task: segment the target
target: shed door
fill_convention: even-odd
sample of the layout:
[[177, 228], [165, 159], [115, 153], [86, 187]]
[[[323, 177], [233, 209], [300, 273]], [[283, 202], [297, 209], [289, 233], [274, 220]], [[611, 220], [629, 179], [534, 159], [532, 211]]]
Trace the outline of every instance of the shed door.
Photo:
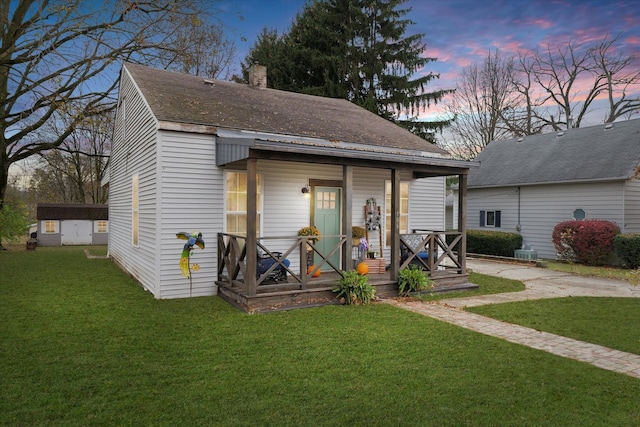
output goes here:
[[[320, 230], [321, 238], [316, 244], [319, 250], [325, 254], [331, 251], [339, 242], [339, 237], [324, 237], [327, 236], [339, 236], [341, 232], [340, 216], [341, 218], [341, 207], [340, 203], [341, 197], [340, 188], [324, 187], [315, 187], [315, 194], [314, 219], [314, 225]], [[334, 265], [340, 266], [340, 251], [338, 250], [329, 258]], [[324, 264], [321, 270], [331, 270], [330, 266]], [[317, 253], [314, 262], [318, 263], [319, 260]]]
[[61, 245], [86, 245], [92, 243], [92, 226], [91, 221], [83, 220], [63, 220], [61, 223]]

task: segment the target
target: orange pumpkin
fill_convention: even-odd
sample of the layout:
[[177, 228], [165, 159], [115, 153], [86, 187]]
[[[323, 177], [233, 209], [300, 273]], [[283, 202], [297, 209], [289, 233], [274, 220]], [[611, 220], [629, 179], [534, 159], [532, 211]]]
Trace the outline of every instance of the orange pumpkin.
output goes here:
[[[312, 277], [319, 277], [321, 273], [320, 269], [319, 269], [313, 273]], [[308, 267], [307, 272], [307, 274], [309, 274], [316, 268], [315, 265], [311, 265], [313, 266]]]
[[369, 268], [367, 263], [363, 262], [362, 262], [357, 265], [357, 273], [360, 275], [364, 275], [368, 274]]

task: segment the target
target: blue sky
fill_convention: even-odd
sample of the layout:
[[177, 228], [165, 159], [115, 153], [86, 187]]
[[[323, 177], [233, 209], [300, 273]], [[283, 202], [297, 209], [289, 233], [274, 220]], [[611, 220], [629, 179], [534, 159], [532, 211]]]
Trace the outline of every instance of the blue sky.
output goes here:
[[[440, 73], [440, 79], [430, 85], [429, 90], [455, 87], [455, 82], [462, 68], [476, 61], [481, 61], [489, 51], [497, 48], [506, 55], [514, 55], [519, 51], [531, 50], [572, 40], [578, 43], [600, 41], [607, 35], [620, 37], [618, 44], [622, 53], [637, 55], [636, 66], [640, 70], [640, 0], [410, 0], [403, 6], [413, 8], [408, 16], [416, 23], [408, 29], [407, 34], [422, 33], [427, 46], [425, 55], [439, 60], [430, 63], [424, 72]], [[234, 36], [238, 50], [238, 64], [244, 57], [263, 27], [276, 28], [281, 32], [289, 27], [297, 12], [302, 10], [305, 0], [222, 0], [218, 3], [230, 14], [224, 17], [225, 22], [236, 30]], [[244, 18], [241, 22], [237, 14]]]

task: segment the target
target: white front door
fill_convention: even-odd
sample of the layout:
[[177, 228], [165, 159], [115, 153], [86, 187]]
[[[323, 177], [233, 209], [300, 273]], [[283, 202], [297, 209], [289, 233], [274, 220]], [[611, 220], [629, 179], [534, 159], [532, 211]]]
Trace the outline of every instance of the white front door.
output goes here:
[[92, 225], [91, 221], [85, 220], [61, 220], [61, 245], [87, 245], [92, 243]]

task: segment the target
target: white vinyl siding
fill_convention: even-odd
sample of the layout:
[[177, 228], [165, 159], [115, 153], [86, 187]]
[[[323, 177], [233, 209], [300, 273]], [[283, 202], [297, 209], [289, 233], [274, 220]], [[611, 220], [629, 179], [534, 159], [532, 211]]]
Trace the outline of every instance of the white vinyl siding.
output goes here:
[[640, 233], [640, 180], [636, 179], [632, 179], [625, 182], [625, 188], [624, 192], [625, 196], [624, 210], [625, 210], [624, 226], [621, 225], [621, 228], [624, 233]]
[[[157, 123], [126, 71], [123, 71], [121, 84], [110, 158], [109, 205], [109, 252], [114, 261], [127, 271], [158, 298], [157, 266], [156, 261], [158, 250], [155, 231], [159, 223], [156, 213], [156, 131]], [[132, 246], [132, 175], [139, 175], [139, 246]], [[123, 121], [125, 114], [127, 121], [125, 130]]]
[[501, 210], [501, 228], [494, 231], [518, 232], [518, 196], [520, 196], [520, 224], [524, 247], [538, 251], [538, 257], [556, 259], [556, 253], [551, 240], [552, 231], [556, 224], [563, 221], [572, 220], [574, 211], [578, 208], [583, 209], [589, 219], [606, 219], [620, 225], [622, 221], [623, 203], [622, 186], [620, 182], [607, 183], [522, 186], [518, 195], [518, 187], [504, 187], [485, 189], [472, 188], [468, 190], [467, 209], [467, 229], [479, 229], [480, 210]]
[[179, 261], [184, 241], [176, 238], [176, 232], [201, 232], [205, 243], [204, 250], [194, 247], [192, 261], [200, 265], [200, 270], [192, 275], [192, 296], [201, 296], [214, 295], [218, 292], [215, 283], [217, 279], [217, 233], [223, 231], [224, 179], [223, 171], [217, 168], [215, 162], [215, 137], [211, 135], [168, 131], [159, 131], [158, 136], [158, 177], [158, 198], [163, 202], [157, 206], [157, 216], [163, 227], [155, 227], [161, 252], [156, 267], [159, 273], [160, 291], [157, 298], [174, 298], [189, 297], [190, 281], [182, 276], [179, 267]]

